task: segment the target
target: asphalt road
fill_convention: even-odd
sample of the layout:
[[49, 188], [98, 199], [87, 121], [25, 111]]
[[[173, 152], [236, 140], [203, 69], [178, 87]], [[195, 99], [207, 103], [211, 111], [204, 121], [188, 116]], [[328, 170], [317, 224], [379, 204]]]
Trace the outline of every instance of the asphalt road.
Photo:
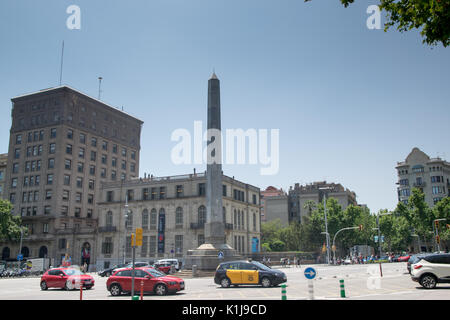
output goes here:
[[[317, 275], [316, 279], [312, 280], [315, 300], [325, 299], [366, 300], [450, 300], [450, 284], [438, 284], [436, 289], [428, 290], [424, 289], [417, 283], [412, 281], [406, 269], [406, 263], [382, 264], [383, 272], [383, 277], [380, 277], [379, 265], [358, 265], [334, 266], [316, 265]], [[148, 294], [144, 296], [144, 300], [281, 300], [281, 287], [263, 288], [259, 286], [244, 286], [232, 287], [224, 289], [214, 283], [213, 278], [185, 278], [186, 289], [178, 293], [162, 297]], [[0, 300], [80, 300], [80, 291], [66, 291], [59, 289], [50, 289], [46, 291], [41, 291], [39, 285], [39, 278], [1, 278], [0, 283]], [[300, 267], [278, 268], [286, 273], [288, 279], [286, 292], [288, 300], [309, 300], [308, 281], [303, 274], [307, 266]], [[88, 290], [83, 290], [83, 300], [130, 300], [130, 296], [112, 297], [106, 289], [106, 279], [92, 273], [96, 281], [94, 289]], [[340, 279], [344, 279], [345, 291], [345, 298], [341, 298]]]

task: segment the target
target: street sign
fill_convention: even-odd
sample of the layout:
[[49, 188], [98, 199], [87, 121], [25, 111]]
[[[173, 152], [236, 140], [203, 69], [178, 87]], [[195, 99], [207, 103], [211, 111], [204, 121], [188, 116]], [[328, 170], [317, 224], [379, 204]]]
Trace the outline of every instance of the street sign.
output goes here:
[[18, 262], [19, 261], [23, 260], [23, 254], [18, 254], [17, 257]]
[[374, 242], [378, 242], [378, 236], [374, 236]]
[[305, 269], [304, 274], [307, 279], [311, 280], [315, 278], [317, 274], [316, 270], [314, 268], [310, 267], [309, 267]]
[[221, 259], [225, 258], [224, 257], [224, 254], [221, 250], [218, 254], [218, 258]]
[[143, 229], [141, 228], [136, 228], [136, 244], [134, 245], [138, 246], [142, 246], [143, 240]]

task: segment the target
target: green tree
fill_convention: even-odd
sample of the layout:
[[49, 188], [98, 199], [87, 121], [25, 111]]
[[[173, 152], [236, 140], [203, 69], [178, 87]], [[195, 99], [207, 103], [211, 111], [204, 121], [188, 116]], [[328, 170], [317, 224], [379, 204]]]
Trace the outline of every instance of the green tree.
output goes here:
[[[450, 1], [446, 0], [379, 0], [378, 6], [381, 11], [385, 11], [387, 15], [387, 20], [385, 24], [385, 31], [392, 27], [396, 26], [400, 32], [405, 32], [414, 29], [421, 29], [421, 34], [423, 38], [423, 43], [430, 45], [436, 45], [440, 42], [446, 48], [450, 43]], [[354, 0], [340, 0], [345, 7], [354, 2]], [[312, 0], [304, 0], [307, 2]]]
[[12, 241], [20, 239], [21, 231], [26, 231], [25, 227], [21, 227], [21, 217], [12, 215], [11, 210], [12, 210], [12, 206], [10, 202], [6, 200], [0, 200], [0, 240]]

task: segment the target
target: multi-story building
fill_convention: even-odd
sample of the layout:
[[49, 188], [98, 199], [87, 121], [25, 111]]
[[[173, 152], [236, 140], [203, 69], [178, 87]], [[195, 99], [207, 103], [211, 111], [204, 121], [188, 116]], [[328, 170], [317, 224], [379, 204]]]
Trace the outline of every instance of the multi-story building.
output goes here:
[[[187, 251], [198, 247], [205, 242], [206, 202], [206, 174], [195, 173], [186, 175], [157, 178], [152, 176], [102, 184], [102, 193], [99, 205], [99, 219], [97, 249], [97, 268], [102, 268], [120, 262], [131, 260], [131, 234], [137, 228], [143, 228], [143, 246], [138, 248], [136, 252], [136, 260], [150, 262], [158, 259], [173, 257], [183, 261], [187, 255]], [[225, 224], [226, 242], [240, 253], [244, 254], [260, 251], [260, 189], [227, 176], [223, 175], [223, 220]], [[125, 211], [129, 213], [125, 219]]]
[[[54, 265], [58, 265], [66, 252], [70, 255], [74, 264], [89, 263], [92, 254], [91, 250], [96, 247], [95, 231], [97, 226], [97, 215], [96, 204], [100, 197], [100, 187], [102, 182], [129, 179], [139, 175], [140, 132], [143, 122], [118, 109], [69, 87], [62, 86], [12, 98], [12, 123], [10, 134], [5, 193], [14, 206], [13, 213], [22, 217], [23, 224], [28, 227], [29, 233], [24, 237], [22, 251], [25, 257], [50, 257]], [[2, 250], [2, 258], [14, 258], [19, 251], [18, 243], [0, 243]]]
[[325, 181], [321, 182], [316, 182], [302, 186], [298, 183], [295, 184], [294, 188], [290, 187], [289, 194], [289, 221], [297, 221], [301, 222], [302, 218], [309, 213], [309, 209], [305, 209], [305, 204], [309, 201], [313, 201], [316, 205], [323, 202], [323, 197], [336, 199], [344, 211], [349, 205], [357, 205], [356, 196], [355, 192], [351, 191], [340, 184], [332, 183], [328, 183]]
[[411, 152], [403, 162], [398, 162], [396, 167], [398, 176], [397, 188], [398, 200], [407, 204], [412, 188], [418, 188], [424, 193], [426, 203], [431, 207], [443, 198], [450, 195], [450, 163], [440, 158], [431, 158], [426, 154], [417, 148], [413, 148]]
[[282, 225], [286, 225], [289, 223], [288, 214], [288, 197], [286, 193], [282, 189], [278, 189], [272, 186], [270, 186], [261, 192], [261, 218], [262, 222], [272, 221], [278, 219], [281, 221]]
[[8, 154], [0, 154], [0, 199], [5, 199], [4, 195], [5, 185], [5, 176], [7, 165]]

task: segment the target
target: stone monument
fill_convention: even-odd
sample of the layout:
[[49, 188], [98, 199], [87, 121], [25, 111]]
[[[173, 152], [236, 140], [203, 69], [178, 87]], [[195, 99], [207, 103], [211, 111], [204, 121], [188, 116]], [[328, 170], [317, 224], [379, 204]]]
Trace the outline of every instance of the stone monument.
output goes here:
[[220, 262], [224, 261], [237, 260], [242, 259], [232, 247], [226, 244], [225, 227], [225, 222], [223, 217], [222, 194], [223, 190], [222, 179], [222, 163], [221, 126], [220, 103], [220, 82], [214, 72], [208, 82], [208, 91], [207, 140], [207, 182], [206, 191], [207, 213], [205, 228], [205, 243], [196, 249], [188, 250], [185, 267], [189, 269], [195, 264], [199, 270], [215, 270]]

